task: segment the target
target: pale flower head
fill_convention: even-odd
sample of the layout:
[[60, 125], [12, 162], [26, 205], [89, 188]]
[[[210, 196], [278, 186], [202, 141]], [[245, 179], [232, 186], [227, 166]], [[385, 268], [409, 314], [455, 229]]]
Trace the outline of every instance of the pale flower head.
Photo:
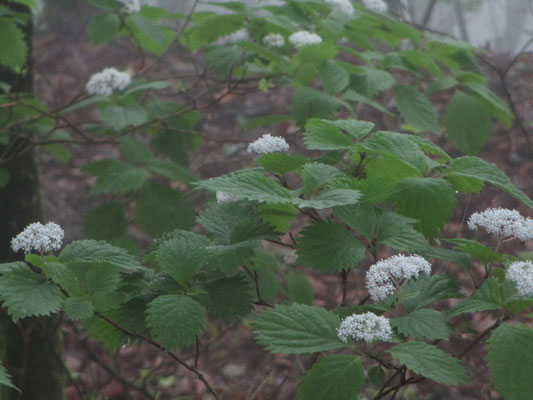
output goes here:
[[344, 14], [348, 15], [351, 18], [354, 12], [354, 9], [350, 0], [326, 0], [326, 4], [327, 3], [333, 6], [333, 8], [338, 10]]
[[518, 261], [511, 263], [508, 267], [506, 271], [506, 279], [514, 283], [515, 284], [519, 294], [522, 296], [533, 296], [533, 262], [528, 260], [529, 261]]
[[384, 13], [387, 11], [387, 4], [382, 0], [362, 0], [364, 6], [370, 10], [375, 12]]
[[275, 33], [270, 33], [263, 38], [263, 43], [268, 46], [271, 47], [281, 47], [285, 44], [285, 40], [283, 36], [281, 34]]
[[298, 48], [305, 46], [311, 45], [318, 44], [322, 42], [322, 38], [318, 35], [309, 31], [301, 30], [290, 35], [289, 42]]
[[216, 194], [216, 199], [218, 204], [236, 203], [242, 199], [237, 196], [223, 191], [217, 191]]
[[265, 154], [273, 152], [286, 152], [289, 150], [289, 146], [283, 137], [273, 136], [269, 133], [264, 135], [255, 141], [249, 144], [247, 148], [248, 152], [254, 152], [258, 154]]
[[492, 209], [487, 209], [482, 212], [477, 212], [471, 215], [468, 221], [468, 225], [470, 229], [475, 230], [482, 226], [488, 232], [496, 235], [500, 238], [511, 237], [515, 237], [523, 241], [525, 241], [533, 238], [533, 220], [529, 218], [524, 218], [518, 211], [501, 208], [496, 208]]
[[430, 263], [420, 256], [414, 255], [408, 256], [400, 255], [396, 255], [387, 259], [382, 260], [371, 266], [366, 275], [366, 286], [370, 295], [374, 301], [380, 301], [393, 294], [397, 287], [405, 280], [416, 278], [422, 273], [431, 274], [431, 267]]
[[117, 69], [110, 67], [112, 68], [106, 68], [100, 72], [93, 74], [86, 85], [86, 89], [89, 94], [94, 95], [110, 96], [115, 89], [122, 90], [126, 88], [131, 83], [131, 78], [130, 73], [118, 71]]
[[213, 41], [213, 45], [228, 45], [237, 43], [241, 41], [249, 41], [250, 37], [247, 30], [243, 28], [231, 34], [219, 37], [214, 43]]
[[141, 10], [140, 1], [138, 0], [118, 0], [119, 3], [122, 3], [122, 10], [129, 14], [133, 13], [137, 13]]
[[338, 336], [343, 342], [348, 342], [348, 339], [359, 340], [363, 340], [367, 342], [371, 342], [377, 340], [386, 341], [390, 339], [392, 334], [392, 330], [388, 319], [382, 316], [378, 316], [371, 312], [360, 314], [354, 314], [345, 318], [341, 323], [337, 330]]
[[26, 254], [34, 250], [38, 252], [48, 252], [54, 250], [58, 250], [61, 246], [64, 235], [64, 232], [58, 224], [50, 222], [45, 225], [38, 222], [28, 225], [22, 232], [12, 239], [11, 244], [12, 249], [16, 252], [22, 249]]

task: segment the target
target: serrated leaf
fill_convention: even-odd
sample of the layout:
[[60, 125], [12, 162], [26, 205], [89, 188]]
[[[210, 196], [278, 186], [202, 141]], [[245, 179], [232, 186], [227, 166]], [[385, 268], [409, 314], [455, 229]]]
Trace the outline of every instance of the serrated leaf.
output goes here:
[[451, 298], [460, 298], [464, 296], [459, 292], [460, 286], [459, 282], [448, 276], [440, 274], [430, 276], [422, 275], [415, 280], [408, 281], [404, 287], [400, 291], [401, 300], [406, 312], [411, 312], [431, 305], [438, 301]]
[[173, 232], [172, 237], [159, 245], [156, 254], [156, 262], [159, 268], [167, 273], [181, 285], [185, 286], [188, 282], [200, 269], [207, 262], [207, 250], [208, 240], [204, 237], [191, 232], [183, 231], [178, 232]]
[[336, 329], [340, 324], [339, 317], [323, 308], [298, 304], [284, 306], [276, 305], [274, 309], [269, 309], [258, 314], [253, 321], [254, 332], [257, 336], [256, 340], [269, 351], [301, 354], [319, 352], [348, 346], [338, 338]]
[[377, 217], [375, 207], [368, 202], [364, 201], [356, 204], [337, 207], [333, 208], [336, 215], [351, 228], [362, 234], [368, 239], [372, 237], [376, 229]]
[[401, 363], [414, 372], [432, 380], [438, 383], [457, 385], [468, 382], [468, 377], [464, 368], [461, 364], [459, 360], [451, 356], [446, 352], [424, 342], [407, 342], [395, 346], [387, 350], [394, 358], [398, 359]]
[[75, 241], [66, 246], [59, 255], [59, 262], [66, 264], [84, 264], [89, 266], [93, 264], [110, 264], [122, 269], [135, 269], [142, 268], [138, 260], [124, 249], [113, 246], [103, 241], [89, 240], [84, 240], [80, 241]]
[[277, 152], [270, 153], [264, 154], [256, 158], [255, 161], [257, 163], [268, 171], [275, 174], [282, 176], [291, 171], [296, 170], [302, 167], [305, 163], [309, 161], [307, 158], [295, 155], [290, 155], [285, 153]]
[[301, 174], [304, 188], [304, 192], [307, 196], [311, 196], [316, 191], [331, 182], [336, 178], [346, 176], [340, 170], [333, 166], [321, 163], [308, 163], [303, 166]]
[[[99, 317], [93, 316], [93, 317], [82, 321], [84, 327], [91, 337], [101, 342], [109, 352], [111, 352], [120, 346], [124, 345], [129, 339], [120, 331], [112, 325]], [[116, 318], [116, 312], [110, 312], [105, 314], [105, 315], [113, 320]]]
[[479, 83], [473, 82], [465, 82], [464, 84], [480, 97], [481, 100], [488, 106], [491, 111], [492, 115], [496, 118], [505, 126], [509, 128], [514, 120], [514, 115], [508, 106], [488, 88], [484, 85]]
[[478, 157], [466, 156], [452, 160], [443, 172], [444, 176], [456, 176], [465, 177], [487, 182], [505, 191], [529, 207], [533, 209], [533, 201], [524, 193], [517, 188], [515, 186], [503, 171], [500, 170], [496, 165], [488, 163]]
[[201, 212], [196, 221], [201, 224], [206, 231], [213, 235], [217, 242], [228, 244], [231, 242], [231, 238], [234, 228], [242, 222], [255, 214], [255, 209], [248, 203], [241, 202], [237, 203], [229, 203], [217, 204], [212, 207]]
[[327, 123], [331, 124], [348, 133], [352, 136], [357, 139], [361, 139], [371, 131], [375, 125], [373, 122], [356, 120], [354, 119], [347, 119], [345, 120], [341, 120], [331, 121], [323, 120]]
[[0, 361], [0, 385], [1, 385], [17, 390], [19, 393], [20, 391], [17, 387], [12, 384], [12, 379], [10, 375], [4, 365]]
[[129, 15], [126, 19], [126, 23], [132, 23], [133, 27], [134, 25], [142, 35], [145, 36], [159, 46], [163, 48], [167, 46], [167, 39], [164, 34], [161, 28], [156, 24], [152, 21], [140, 15]]
[[347, 87], [349, 83], [349, 75], [347, 71], [334, 60], [328, 60], [322, 67], [320, 71], [320, 75], [322, 80], [323, 85], [328, 94], [333, 94], [338, 93]]
[[177, 163], [170, 160], [166, 160], [157, 158], [155, 158], [147, 161], [147, 169], [154, 173], [159, 174], [173, 181], [181, 182], [185, 183], [189, 183], [193, 182], [197, 180], [196, 176], [189, 170], [183, 166]]
[[396, 192], [393, 196], [395, 201], [397, 212], [412, 218], [418, 219], [415, 228], [429, 238], [435, 237], [452, 215], [452, 210], [457, 201], [453, 187], [445, 179], [429, 178], [421, 178], [409, 177], [399, 182], [396, 187]]
[[478, 242], [474, 240], [460, 238], [454, 239], [446, 239], [444, 240], [455, 245], [460, 250], [476, 258], [483, 264], [487, 265], [492, 262], [496, 261], [501, 262], [503, 259], [503, 255], [494, 251], [492, 248], [485, 246]]
[[62, 308], [66, 315], [72, 320], [83, 320], [92, 317], [93, 315], [94, 306], [88, 299], [79, 297], [69, 297], [64, 300]]
[[44, 277], [32, 271], [24, 264], [14, 268], [0, 277], [0, 298], [3, 302], [3, 304], [14, 321], [30, 316], [49, 315], [59, 310], [63, 296], [57, 286], [51, 283]]
[[180, 192], [171, 188], [152, 183], [147, 183], [141, 189], [136, 199], [135, 210], [137, 222], [142, 230], [151, 237], [155, 237], [175, 229], [189, 229], [193, 223], [194, 213], [192, 206], [186, 196]]
[[491, 371], [491, 376], [494, 380], [494, 385], [497, 391], [508, 400], [526, 400], [530, 398], [533, 391], [533, 381], [531, 377], [533, 373], [533, 348], [530, 346], [533, 341], [533, 330], [525, 325], [516, 325], [502, 324], [493, 332], [491, 337], [488, 342], [488, 352], [486, 358]]
[[198, 302], [184, 295], [164, 295], [158, 297], [148, 304], [146, 315], [147, 324], [153, 335], [162, 345], [167, 350], [175, 349], [177, 347], [187, 346], [194, 343], [197, 335], [200, 335], [205, 328], [207, 321], [204, 309]]
[[422, 131], [429, 131], [437, 133], [439, 132], [439, 126], [437, 116], [434, 108], [427, 98], [414, 87], [401, 85], [395, 85], [394, 90], [397, 107], [407, 123], [414, 126]]
[[323, 120], [316, 118], [311, 118], [305, 125], [304, 142], [307, 148], [311, 150], [344, 150], [349, 149], [352, 145], [351, 139], [340, 131], [336, 126]]
[[112, 13], [109, 14], [99, 14], [93, 17], [89, 23], [87, 27], [87, 32], [92, 44], [97, 45], [109, 42], [113, 40], [118, 32], [120, 25], [119, 15]]
[[352, 400], [357, 398], [357, 393], [361, 388], [364, 382], [364, 374], [359, 357], [351, 355], [331, 354], [323, 357], [309, 369], [301, 379], [302, 383], [299, 385], [297, 399], [312, 400]]
[[207, 51], [205, 56], [207, 64], [216, 72], [221, 75], [224, 76], [228, 75], [231, 71], [237, 67], [239, 63], [242, 63], [244, 59], [244, 54], [242, 50], [235, 46], [217, 46]]
[[383, 384], [385, 377], [385, 372], [381, 366], [377, 365], [369, 370], [367, 375], [369, 380], [374, 387], [379, 387]]
[[325, 272], [331, 273], [345, 269], [350, 269], [358, 264], [364, 257], [367, 249], [352, 235], [340, 225], [330, 220], [323, 220], [315, 222], [301, 231], [302, 237], [297, 241], [296, 251], [298, 255], [298, 262], [306, 266]]
[[334, 97], [326, 95], [315, 89], [306, 87], [296, 89], [293, 95], [291, 103], [291, 112], [297, 125], [301, 127], [306, 124], [307, 119], [315, 117], [316, 118], [332, 119], [337, 108], [337, 102]]
[[314, 296], [313, 290], [309, 280], [306, 275], [298, 272], [297, 272], [286, 275], [288, 295], [292, 302], [301, 304], [312, 305]]
[[26, 61], [27, 53], [28, 49], [22, 32], [11, 19], [0, 17], [0, 47], [2, 50], [0, 53], [0, 65], [12, 70], [22, 67]]
[[137, 167], [123, 161], [112, 159], [106, 159], [89, 164], [82, 167], [83, 171], [97, 177], [97, 181], [91, 189], [91, 194], [114, 193], [123, 193], [138, 189], [146, 180], [148, 175], [145, 169]]
[[125, 106], [107, 105], [102, 108], [100, 113], [100, 117], [103, 123], [108, 127], [117, 132], [127, 127], [135, 126], [139, 126], [148, 121], [148, 114], [145, 108], [136, 104], [130, 104]]
[[207, 293], [206, 300], [206, 306], [209, 312], [227, 322], [246, 315], [253, 309], [254, 294], [250, 285], [241, 275], [229, 278], [224, 278], [209, 282], [204, 286]]
[[391, 224], [381, 229], [378, 235], [378, 242], [400, 251], [417, 252], [428, 247], [424, 236], [419, 232], [413, 229], [410, 225], [404, 224]]
[[107, 240], [123, 236], [126, 232], [126, 222], [124, 214], [124, 208], [122, 204], [115, 202], [110, 202], [108, 203], [104, 203], [86, 212], [83, 218], [83, 232], [86, 238], [90, 239]]
[[120, 142], [120, 148], [125, 157], [132, 163], [144, 163], [154, 158], [154, 156], [148, 144], [141, 141], [131, 137], [127, 136], [122, 138]]
[[446, 135], [459, 150], [467, 154], [477, 154], [485, 144], [491, 133], [491, 117], [485, 105], [476, 97], [460, 91], [456, 91], [449, 102], [444, 118], [444, 122], [446, 130]]
[[421, 339], [425, 338], [430, 340], [439, 339], [446, 339], [450, 336], [451, 330], [443, 314], [433, 309], [418, 309], [404, 316], [391, 319], [391, 325], [397, 329], [399, 333], [405, 336], [411, 336], [416, 339]]
[[224, 14], [222, 15], [213, 15], [204, 19], [187, 34], [184, 40], [192, 49], [196, 49], [206, 44], [213, 42], [222, 36], [228, 35], [233, 33], [240, 29], [243, 25], [244, 19], [244, 15], [234, 14]]
[[393, 114], [379, 103], [366, 96], [348, 88], [343, 94], [342, 99], [345, 100], [369, 105], [385, 114], [392, 116]]
[[495, 277], [490, 277], [484, 281], [480, 288], [476, 289], [472, 295], [465, 301], [454, 306], [447, 311], [448, 318], [471, 312], [479, 312], [489, 310], [494, 310], [502, 308], [504, 299], [503, 298], [502, 290], [500, 282]]
[[364, 76], [366, 89], [366, 94], [371, 97], [380, 92], [384, 90], [389, 89], [395, 84], [395, 80], [389, 72], [373, 68], [369, 68], [363, 67]]

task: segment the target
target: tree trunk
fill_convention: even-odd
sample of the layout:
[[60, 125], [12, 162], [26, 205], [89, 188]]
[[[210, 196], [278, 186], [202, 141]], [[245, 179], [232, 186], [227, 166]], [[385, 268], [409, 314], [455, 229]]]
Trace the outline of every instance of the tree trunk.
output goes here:
[[[13, 382], [22, 392], [17, 392], [3, 387], [0, 398], [6, 400], [63, 400], [62, 380], [63, 368], [61, 357], [61, 350], [57, 318], [26, 318], [14, 324], [3, 308], [0, 313], [0, 325], [3, 335], [3, 354], [1, 358], [13, 378]], [[9, 172], [9, 182], [0, 192], [0, 220], [2, 224], [0, 231], [0, 262], [8, 262], [22, 259], [22, 254], [15, 254], [10, 247], [11, 238], [17, 235], [30, 223], [42, 220], [42, 212], [38, 172], [35, 153], [31, 150], [1, 166]], [[31, 56], [32, 42], [32, 25], [31, 20], [23, 29], [28, 48], [28, 67], [24, 76], [0, 68], [0, 81], [6, 82], [12, 86], [12, 92], [32, 92], [33, 76]], [[0, 0], [0, 5], [12, 8], [31, 16], [31, 10], [16, 3]], [[0, 145], [0, 152], [4, 149]]]

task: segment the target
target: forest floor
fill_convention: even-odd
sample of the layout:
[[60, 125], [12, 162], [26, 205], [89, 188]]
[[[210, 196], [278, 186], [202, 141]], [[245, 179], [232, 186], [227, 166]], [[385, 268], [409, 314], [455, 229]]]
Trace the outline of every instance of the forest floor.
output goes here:
[[[68, 400], [169, 399], [211, 399], [195, 376], [150, 346], [128, 346], [112, 354], [86, 335], [81, 326], [67, 321], [62, 325]], [[300, 376], [310, 363], [309, 357], [267, 353], [257, 345], [246, 320], [228, 325], [213, 322], [201, 340], [199, 367], [226, 399], [241, 400], [293, 399]], [[253, 164], [252, 156], [246, 152], [246, 144], [269, 130], [264, 129], [244, 130], [241, 121], [271, 113], [287, 113], [289, 93], [283, 90], [270, 93], [258, 92], [245, 96], [230, 96], [204, 114], [197, 128], [204, 138], [201, 148], [192, 155], [191, 168], [202, 180]], [[91, 74], [112, 65], [122, 69], [138, 67], [136, 53], [122, 41], [96, 48], [88, 45], [81, 23], [79, 30], [70, 34], [68, 40], [61, 39], [64, 35], [50, 29], [40, 31], [35, 42], [36, 72], [35, 92], [52, 104], [59, 106], [83, 91], [85, 83]], [[66, 230], [66, 242], [81, 238], [82, 214], [99, 200], [88, 194], [93, 180], [77, 168], [88, 161], [118, 155], [117, 149], [109, 146], [73, 148], [73, 158], [65, 165], [53, 158], [42, 148], [39, 152], [44, 204], [47, 219], [58, 223]], [[533, 157], [521, 131], [516, 126], [511, 129], [497, 127], [479, 156], [504, 170], [518, 188], [533, 197]], [[483, 359], [485, 345], [481, 345], [464, 360], [473, 382], [460, 388], [445, 387], [439, 391], [429, 381], [401, 392], [397, 399], [493, 399], [498, 397], [486, 384], [488, 372]], [[526, 216], [532, 212], [495, 187], [488, 187], [479, 195], [460, 196], [453, 218], [441, 237], [470, 237], [465, 222], [469, 215], [489, 207], [517, 208]], [[524, 55], [507, 76], [507, 83], [516, 104], [516, 110], [528, 128], [533, 119], [531, 90], [532, 72], [521, 65], [530, 65], [531, 59]], [[337, 276], [311, 275], [316, 304], [334, 307], [339, 300], [333, 293], [339, 293], [340, 281]], [[283, 124], [272, 130], [272, 134], [285, 136], [295, 153], [303, 153], [300, 133], [294, 126]], [[363, 270], [350, 275], [348, 284], [350, 300], [354, 302], [364, 297]], [[158, 67], [161, 72], [170, 64], [175, 70], [181, 62], [181, 50], [176, 46]], [[479, 331], [493, 322], [493, 314], [486, 312], [472, 319], [473, 327]], [[376, 121], [377, 114], [362, 107], [356, 118], [372, 120], [386, 128], [391, 121]], [[453, 156], [460, 155], [443, 138], [435, 135], [430, 137]], [[460, 279], [468, 280], [468, 275], [457, 267], [441, 264], [438, 269], [449, 268]], [[469, 341], [469, 333], [450, 344], [457, 352]], [[432, 99], [438, 106], [446, 103], [451, 94], [445, 93]], [[193, 348], [180, 353], [186, 361], [194, 360]], [[194, 198], [200, 211], [206, 197], [201, 194]], [[501, 84], [490, 74], [494, 80], [493, 90], [501, 94]], [[502, 57], [491, 60], [504, 66], [509, 61]], [[525, 245], [523, 250], [533, 250], [533, 241]]]

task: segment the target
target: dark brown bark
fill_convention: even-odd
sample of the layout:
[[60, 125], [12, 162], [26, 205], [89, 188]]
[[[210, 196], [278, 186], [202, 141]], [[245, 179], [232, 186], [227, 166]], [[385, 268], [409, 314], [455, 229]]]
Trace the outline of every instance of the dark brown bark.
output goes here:
[[[7, 400], [59, 400], [63, 399], [62, 380], [63, 367], [60, 354], [61, 350], [57, 318], [27, 318], [14, 323], [7, 314], [4, 308], [0, 312], [0, 325], [3, 336], [3, 353], [0, 357], [13, 377], [13, 383], [21, 389], [21, 393], [2, 388], [0, 398]], [[34, 151], [29, 151], [1, 166], [9, 172], [9, 183], [0, 190], [0, 218], [2, 225], [0, 232], [0, 262], [7, 262], [24, 259], [22, 253], [16, 254], [10, 249], [10, 241], [30, 223], [42, 220], [42, 211], [37, 164]], [[31, 21], [22, 28], [28, 45], [28, 63], [24, 75], [0, 69], [0, 81], [9, 83], [15, 93], [32, 92], [33, 78], [31, 59], [32, 39], [32, 26]], [[0, 0], [0, 5], [14, 8], [31, 16], [30, 10], [16, 3]], [[0, 153], [4, 149], [0, 145]]]

